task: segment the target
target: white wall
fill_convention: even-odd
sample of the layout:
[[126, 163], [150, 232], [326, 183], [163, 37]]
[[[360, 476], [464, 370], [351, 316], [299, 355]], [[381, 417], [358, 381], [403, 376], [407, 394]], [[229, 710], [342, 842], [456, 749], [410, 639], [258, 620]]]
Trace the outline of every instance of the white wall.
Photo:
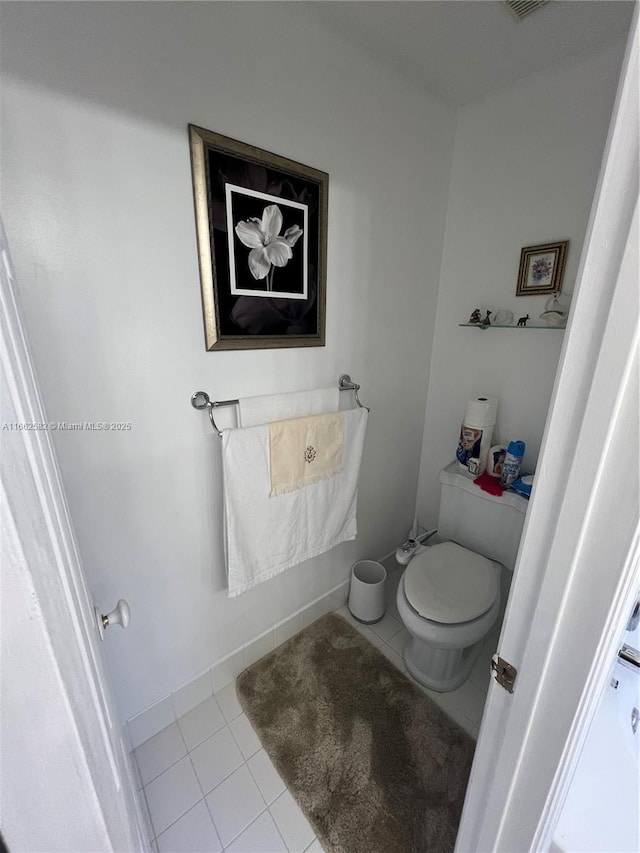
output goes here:
[[[21, 286], [26, 319], [49, 418], [63, 421], [131, 421], [128, 433], [58, 432], [55, 440], [90, 588], [103, 612], [124, 596], [132, 607], [130, 629], [109, 632], [104, 647], [121, 716], [127, 718], [179, 686], [208, 665], [347, 578], [354, 558], [383, 555], [404, 536], [413, 515], [455, 120], [452, 112], [323, 30], [302, 3], [172, 4], [19, 3], [2, 5], [2, 207]], [[326, 348], [205, 353], [203, 341], [187, 131], [189, 121], [330, 172]], [[193, 411], [188, 398], [201, 387], [217, 399], [326, 386], [344, 371], [362, 384], [361, 398], [372, 408], [361, 479], [358, 538], [231, 601], [226, 598], [221, 539], [218, 443], [204, 414]]]
[[515, 297], [521, 247], [566, 239], [570, 241], [562, 292], [572, 292], [614, 98], [625, 43], [621, 42], [586, 60], [543, 71], [459, 111], [458, 116], [428, 394], [417, 503], [421, 522], [429, 527], [436, 522], [439, 496], [437, 472], [454, 457], [459, 430], [467, 399], [483, 393], [500, 398], [496, 432], [502, 440], [523, 439], [527, 445], [525, 468], [535, 470], [564, 332], [555, 330], [481, 330], [457, 327], [467, 321], [473, 309], [511, 309], [517, 318], [528, 313], [535, 322], [544, 309], [546, 297]]

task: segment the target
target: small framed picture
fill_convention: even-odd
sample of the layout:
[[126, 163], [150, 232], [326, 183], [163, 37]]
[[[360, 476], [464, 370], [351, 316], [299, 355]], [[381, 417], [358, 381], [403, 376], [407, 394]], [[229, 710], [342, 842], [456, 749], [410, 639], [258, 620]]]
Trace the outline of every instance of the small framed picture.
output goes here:
[[568, 241], [524, 247], [521, 252], [521, 256], [516, 293], [516, 296], [551, 294], [561, 291]]
[[283, 347], [323, 346], [325, 342], [325, 317], [328, 175], [324, 172], [191, 124], [189, 130], [206, 350], [249, 349]]

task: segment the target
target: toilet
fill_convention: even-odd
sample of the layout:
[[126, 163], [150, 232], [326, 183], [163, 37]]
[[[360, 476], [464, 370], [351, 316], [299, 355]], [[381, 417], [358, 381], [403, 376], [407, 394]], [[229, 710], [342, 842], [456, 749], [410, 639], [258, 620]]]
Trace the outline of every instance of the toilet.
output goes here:
[[440, 502], [437, 543], [418, 548], [402, 575], [397, 592], [397, 605], [400, 617], [410, 635], [403, 652], [405, 664], [409, 672], [418, 682], [438, 692], [453, 691], [469, 676], [486, 636], [494, 625], [500, 611], [500, 584], [503, 567], [513, 572], [528, 502], [521, 496], [508, 491], [499, 497], [484, 492], [453, 463], [440, 473]]

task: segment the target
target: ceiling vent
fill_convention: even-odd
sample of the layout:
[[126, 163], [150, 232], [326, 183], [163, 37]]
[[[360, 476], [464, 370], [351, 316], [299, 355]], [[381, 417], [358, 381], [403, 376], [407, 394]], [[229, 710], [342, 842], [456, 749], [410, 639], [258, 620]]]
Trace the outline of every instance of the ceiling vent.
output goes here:
[[517, 18], [521, 19], [545, 5], [550, 0], [504, 0], [505, 3]]

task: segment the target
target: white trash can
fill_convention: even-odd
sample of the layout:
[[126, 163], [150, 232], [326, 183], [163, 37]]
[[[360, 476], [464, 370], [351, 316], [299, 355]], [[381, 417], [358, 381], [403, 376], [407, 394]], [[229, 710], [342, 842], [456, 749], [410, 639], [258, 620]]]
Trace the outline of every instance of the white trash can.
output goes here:
[[368, 624], [380, 621], [384, 615], [385, 609], [385, 583], [387, 575], [385, 568], [378, 562], [370, 560], [357, 561], [352, 568], [348, 606], [351, 613], [358, 621]]

